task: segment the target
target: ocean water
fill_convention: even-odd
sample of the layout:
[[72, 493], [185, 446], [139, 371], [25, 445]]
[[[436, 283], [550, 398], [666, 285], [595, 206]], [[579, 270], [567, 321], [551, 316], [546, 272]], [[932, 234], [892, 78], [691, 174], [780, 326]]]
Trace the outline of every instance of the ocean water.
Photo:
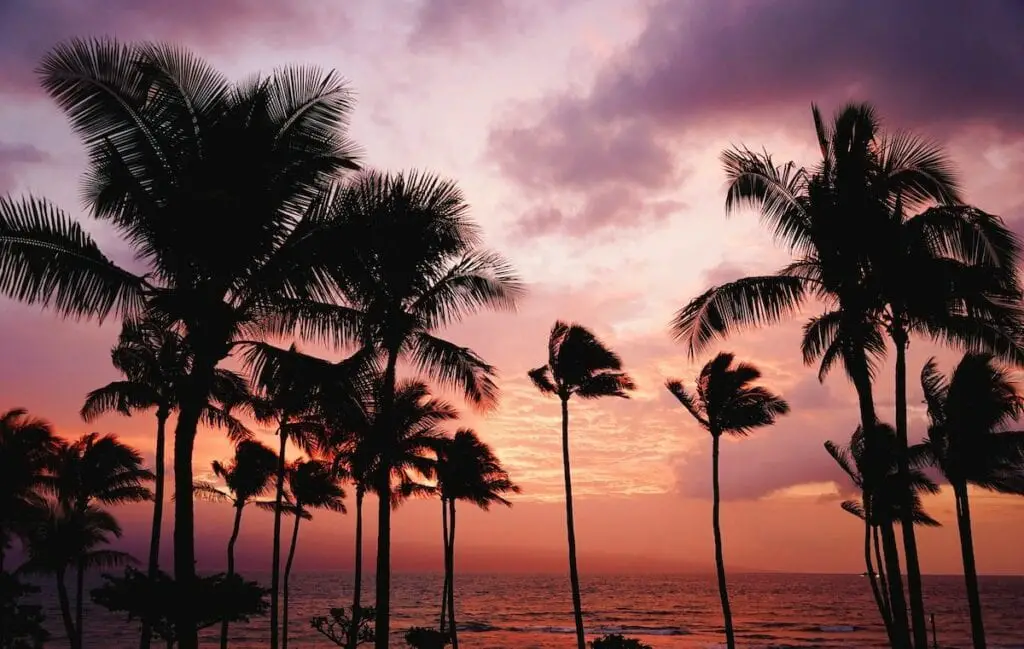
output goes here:
[[[730, 593], [739, 646], [751, 649], [782, 648], [867, 648], [887, 646], [866, 578], [854, 575], [740, 574], [730, 577]], [[724, 648], [718, 595], [713, 574], [669, 576], [583, 576], [582, 593], [588, 639], [609, 632], [642, 638], [656, 649]], [[552, 575], [472, 575], [456, 575], [460, 645], [468, 649], [559, 649], [575, 647], [568, 578]], [[335, 606], [351, 603], [351, 575], [347, 571], [293, 574], [291, 590], [290, 648], [327, 648], [335, 646], [310, 628], [309, 619]], [[1024, 649], [1024, 577], [982, 577], [981, 586], [990, 649]], [[441, 585], [441, 574], [400, 574], [393, 577], [392, 647], [404, 647], [402, 632], [413, 625], [436, 625]], [[942, 649], [970, 647], [968, 616], [961, 577], [926, 576], [924, 582], [927, 609], [935, 615], [938, 644]], [[86, 649], [125, 649], [137, 646], [137, 626], [101, 610], [89, 610], [86, 619]], [[261, 649], [267, 646], [267, 618], [232, 626], [232, 648]], [[49, 646], [65, 646], [59, 630], [59, 615], [48, 593], [43, 596], [54, 637]], [[209, 629], [202, 634], [203, 647], [217, 646], [217, 630]], [[249, 578], [270, 582], [266, 575], [247, 574]], [[372, 579], [363, 600], [372, 600]]]

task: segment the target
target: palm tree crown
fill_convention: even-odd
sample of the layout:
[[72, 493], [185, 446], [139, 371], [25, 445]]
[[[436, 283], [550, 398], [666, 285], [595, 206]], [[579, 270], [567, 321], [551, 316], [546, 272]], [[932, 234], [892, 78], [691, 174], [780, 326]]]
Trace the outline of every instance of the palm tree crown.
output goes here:
[[628, 398], [628, 392], [636, 388], [634, 382], [622, 369], [621, 359], [586, 328], [577, 324], [557, 321], [551, 330], [548, 346], [548, 364], [530, 371], [529, 376], [537, 388], [543, 393], [556, 395], [565, 401], [574, 395], [587, 399], [599, 398], [609, 396]]
[[511, 507], [511, 502], [505, 498], [505, 494], [521, 492], [521, 488], [513, 482], [490, 446], [481, 440], [473, 430], [463, 428], [458, 430], [452, 437], [443, 439], [438, 447], [436, 472], [438, 487], [442, 499], [467, 501], [487, 511], [493, 503]]
[[45, 480], [45, 471], [52, 465], [52, 457], [57, 449], [57, 441], [48, 422], [32, 417], [23, 409], [13, 409], [0, 414], [0, 570], [4, 569], [3, 560], [13, 538], [26, 532], [26, 526], [41, 510], [42, 501], [37, 489]]
[[45, 484], [62, 506], [69, 510], [83, 509], [93, 504], [116, 505], [151, 499], [152, 495], [144, 483], [153, 479], [153, 474], [142, 467], [142, 456], [138, 451], [120, 442], [116, 436], [90, 433], [71, 443], [62, 445], [55, 456], [50, 474]]

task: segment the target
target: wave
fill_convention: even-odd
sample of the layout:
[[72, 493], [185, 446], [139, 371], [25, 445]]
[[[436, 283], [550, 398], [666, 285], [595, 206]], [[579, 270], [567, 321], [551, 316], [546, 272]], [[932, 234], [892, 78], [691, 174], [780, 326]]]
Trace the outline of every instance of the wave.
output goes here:
[[850, 625], [827, 625], [816, 627], [817, 630], [824, 633], [846, 633], [858, 631], [858, 627]]
[[[477, 622], [467, 622], [458, 624], [459, 630], [469, 633], [481, 633], [496, 632], [519, 633], [559, 634], [575, 634], [575, 627], [547, 626], [498, 626]], [[588, 629], [588, 634], [604, 635], [611, 634], [659, 636], [679, 636], [692, 635], [688, 629], [680, 627], [656, 626], [621, 625], [623, 626], [606, 626]]]

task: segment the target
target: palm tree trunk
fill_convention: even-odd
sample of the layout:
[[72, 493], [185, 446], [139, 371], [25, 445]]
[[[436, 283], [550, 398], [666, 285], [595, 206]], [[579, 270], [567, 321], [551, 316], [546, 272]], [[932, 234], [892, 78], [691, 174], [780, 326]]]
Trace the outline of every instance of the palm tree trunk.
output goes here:
[[894, 649], [911, 649], [906, 610], [901, 574], [900, 560], [893, 523], [885, 520], [881, 525], [884, 555], [886, 566], [885, 571], [888, 579], [890, 608], [894, 633], [900, 642], [894, 645]]
[[71, 609], [70, 600], [65, 581], [65, 571], [62, 569], [57, 572], [57, 585], [59, 605], [61, 610], [61, 614], [65, 629], [69, 642], [70, 649], [81, 649], [81, 641], [73, 619], [71, 613]]
[[284, 427], [286, 422], [282, 421], [278, 432], [280, 440], [276, 481], [274, 518], [272, 548], [271, 602], [270, 619], [271, 640], [270, 645], [271, 649], [278, 649], [279, 643], [279, 609], [280, 573], [281, 520], [285, 473], [285, 460], [287, 440], [287, 434]]
[[356, 649], [361, 612], [360, 608], [361, 604], [362, 558], [362, 548], [363, 532], [362, 511], [364, 492], [362, 486], [357, 486], [356, 493], [356, 520], [353, 598], [351, 622], [348, 638], [348, 649]]
[[[378, 536], [376, 566], [376, 586], [375, 649], [388, 649], [390, 634], [390, 572], [391, 508], [390, 504], [391, 486], [391, 466], [389, 445], [386, 441], [382, 446], [377, 479], [378, 509]], [[393, 412], [398, 351], [390, 349], [384, 376], [381, 398], [381, 417], [377, 424], [382, 427], [380, 431], [388, 440], [394, 435]]]
[[[239, 535], [241, 518], [244, 506], [244, 503], [235, 503], [235, 513], [232, 532], [228, 542], [227, 551], [227, 576], [229, 580], [235, 575], [235, 546]], [[228, 645], [228, 639], [229, 621], [226, 619], [221, 622], [221, 632], [220, 641], [221, 649], [227, 649]]]
[[80, 559], [76, 568], [75, 619], [76, 631], [78, 635], [78, 643], [81, 647], [83, 640], [83, 621], [84, 617], [83, 613], [84, 599], [84, 582], [85, 570], [84, 559]]
[[880, 590], [872, 558], [872, 532], [870, 502], [866, 494], [863, 499], [865, 504], [864, 519], [865, 530], [864, 539], [864, 559], [871, 590], [891, 644], [893, 640], [891, 618], [890, 613]]
[[452, 649], [458, 649], [458, 641], [456, 621], [454, 593], [454, 548], [456, 525], [456, 505], [454, 499], [449, 499], [450, 519], [450, 525], [448, 543], [447, 577], [448, 587], [447, 593], [448, 599], [448, 606], [449, 624], [452, 643]]
[[[901, 504], [901, 527], [903, 539], [914, 646], [918, 649], [927, 649], [928, 643], [921, 578], [913, 515], [913, 491], [908, 487], [901, 487], [899, 495], [903, 500]], [[897, 317], [892, 324], [892, 336], [896, 350], [896, 397], [895, 410], [896, 420], [898, 472], [900, 485], [909, 485], [909, 475], [907, 403], [906, 352], [908, 336], [901, 322]]]
[[969, 605], [973, 645], [974, 649], [986, 649], [986, 643], [975, 560], [968, 494], [966, 484], [954, 485], [958, 529], [960, 538], [965, 581]]
[[448, 600], [449, 578], [449, 536], [448, 513], [448, 506], [445, 498], [441, 497], [442, 513], [443, 553], [443, 559], [444, 575], [441, 602], [439, 629], [440, 633], [444, 633], [446, 626], [446, 616]]
[[[164, 495], [165, 470], [166, 423], [169, 413], [161, 407], [157, 413], [157, 430], [155, 464], [154, 501], [147, 574], [150, 584], [155, 583], [159, 567], [159, 552], [161, 537], [162, 519]], [[147, 616], [142, 622], [140, 649], [150, 649], [152, 637], [151, 620]]]
[[285, 568], [283, 583], [282, 631], [282, 636], [281, 643], [282, 649], [287, 649], [289, 629], [288, 621], [289, 617], [289, 582], [297, 544], [297, 537], [301, 519], [300, 512], [296, 506], [295, 521], [290, 546]]
[[[197, 358], [191, 375], [179, 395], [179, 408], [174, 440], [174, 530], [173, 534], [175, 582], [186, 593], [194, 593], [196, 589], [196, 571], [195, 560], [192, 456], [198, 423], [209, 392], [209, 388], [216, 362]], [[176, 602], [174, 620], [179, 649], [199, 649], [194, 596], [186, 596]]]
[[[877, 566], [878, 577], [883, 601], [889, 616], [889, 624], [892, 625], [892, 608], [889, 596], [888, 583], [885, 567], [882, 556], [882, 551], [879, 528], [879, 525], [873, 525], [872, 528], [874, 552]], [[892, 641], [891, 644], [896, 644]]]
[[571, 476], [569, 448], [569, 423], [568, 398], [564, 396], [561, 400], [563, 465], [566, 500], [566, 512], [569, 564], [576, 637], [578, 649], [586, 649], [585, 635], [583, 623], [579, 579], [577, 567]]
[[735, 639], [727, 587], [720, 524], [720, 499], [719, 474], [720, 434], [713, 433], [713, 528], [715, 547], [715, 557], [719, 591], [723, 613], [725, 631], [728, 649], [735, 649]]

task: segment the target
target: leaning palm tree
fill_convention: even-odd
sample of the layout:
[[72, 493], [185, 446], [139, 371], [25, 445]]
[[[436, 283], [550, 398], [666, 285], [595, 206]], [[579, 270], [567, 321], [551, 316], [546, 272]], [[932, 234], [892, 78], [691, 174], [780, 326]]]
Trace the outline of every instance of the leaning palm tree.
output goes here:
[[586, 328], [578, 324], [556, 321], [548, 338], [548, 364], [529, 371], [529, 377], [542, 394], [556, 395], [561, 402], [563, 467], [566, 499], [566, 514], [570, 575], [578, 649], [585, 649], [586, 644], [583, 623], [578, 571], [577, 566], [569, 449], [569, 400], [574, 396], [584, 399], [596, 399], [610, 396], [628, 398], [628, 392], [636, 389], [633, 381], [622, 369], [621, 359]]
[[[377, 474], [384, 469], [390, 472], [387, 482], [389, 491], [384, 496], [395, 509], [416, 487], [420, 479], [434, 477], [436, 448], [443, 436], [440, 425], [458, 417], [456, 409], [447, 401], [432, 396], [427, 385], [420, 381], [405, 380], [398, 382], [393, 407], [396, 434], [392, 438], [378, 438], [379, 425], [376, 420], [380, 412], [378, 405], [383, 387], [383, 377], [377, 375], [373, 389], [364, 393], [357, 413], [339, 412], [331, 407], [326, 410], [328, 428], [331, 432], [327, 452], [336, 470], [343, 469], [354, 483], [356, 494], [355, 550], [352, 615], [348, 631], [349, 649], [355, 649], [361, 614], [363, 524], [362, 519], [363, 499], [367, 493], [375, 493], [381, 498], [379, 487], [385, 481]], [[388, 459], [386, 466], [382, 460], [385, 455]]]
[[[891, 644], [896, 643], [890, 582], [900, 569], [894, 526], [902, 521], [901, 509], [906, 500], [901, 493], [903, 484], [898, 472], [896, 432], [893, 427], [886, 424], [879, 424], [867, 436], [859, 426], [855, 431], [846, 447], [830, 441], [825, 442], [826, 450], [861, 493], [860, 501], [847, 500], [840, 503], [844, 510], [862, 520], [864, 524], [864, 558], [866, 571], [875, 601]], [[911, 471], [910, 482], [913, 507], [912, 517], [915, 525], [932, 527], [940, 525], [924, 511], [919, 493], [937, 493], [938, 486], [922, 472], [916, 469]]]
[[287, 649], [289, 626], [289, 581], [295, 555], [300, 522], [312, 518], [312, 510], [319, 509], [345, 513], [346, 509], [343, 501], [345, 493], [340, 484], [341, 475], [326, 462], [314, 460], [304, 461], [299, 460], [289, 466], [287, 474], [289, 499], [281, 504], [273, 503], [272, 508], [283, 508], [290, 515], [294, 517], [294, 525], [283, 578], [282, 591], [282, 624], [281, 643], [282, 649]]
[[[337, 190], [325, 212], [336, 216], [345, 226], [344, 238], [353, 253], [339, 260], [344, 264], [346, 306], [324, 307], [298, 303], [290, 314], [277, 320], [277, 331], [336, 345], [354, 345], [376, 353], [384, 367], [377, 422], [381, 439], [395, 436], [394, 408], [398, 361], [403, 360], [444, 386], [460, 389], [471, 405], [484, 409], [495, 405], [498, 392], [493, 380], [495, 369], [469, 349], [439, 337], [437, 331], [485, 308], [513, 308], [521, 288], [510, 265], [500, 256], [481, 248], [479, 231], [468, 215], [468, 206], [456, 184], [425, 173], [367, 173]], [[386, 498], [380, 499], [378, 510], [375, 641], [376, 649], [386, 649], [389, 639], [391, 508]], [[389, 492], [387, 468], [377, 474], [379, 494]], [[381, 458], [385, 466], [392, 461], [386, 452]]]
[[26, 532], [25, 524], [31, 521], [42, 511], [43, 501], [37, 489], [44, 481], [45, 470], [51, 465], [53, 455], [57, 449], [57, 441], [48, 422], [32, 417], [23, 409], [13, 409], [0, 414], [0, 573], [4, 570], [5, 557], [12, 540]]
[[460, 429], [450, 438], [444, 438], [437, 449], [436, 489], [442, 502], [442, 522], [445, 556], [445, 573], [440, 631], [444, 632], [444, 614], [446, 605], [448, 616], [448, 625], [453, 649], [458, 649], [458, 638], [454, 602], [454, 567], [456, 516], [456, 503], [461, 500], [475, 505], [486, 511], [495, 503], [511, 507], [512, 503], [505, 498], [505, 494], [518, 493], [522, 490], [513, 482], [490, 446], [480, 440], [476, 433], [469, 429]]
[[[212, 482], [198, 481], [193, 485], [197, 496], [209, 500], [223, 502], [230, 502], [235, 510], [232, 530], [227, 547], [227, 577], [229, 581], [235, 574], [235, 548], [239, 535], [243, 509], [255, 499], [271, 492], [273, 481], [278, 465], [278, 458], [273, 450], [254, 440], [243, 440], [236, 445], [233, 459], [226, 464], [215, 460], [211, 465], [214, 475], [224, 482], [225, 490]], [[227, 649], [229, 622], [225, 619], [221, 624], [220, 643], [222, 649]]]
[[922, 372], [921, 381], [928, 410], [929, 424], [926, 438], [917, 449], [925, 461], [939, 469], [953, 488], [971, 622], [974, 649], [985, 649], [986, 642], [975, 561], [968, 488], [969, 484], [997, 492], [1024, 495], [1024, 432], [1004, 430], [1024, 412], [1024, 402], [1009, 374], [987, 354], [966, 354], [948, 379], [940, 373], [934, 359], [929, 360]]
[[[86, 422], [113, 410], [129, 417], [135, 411], [154, 409], [157, 421], [156, 438], [154, 498], [147, 574], [151, 581], [156, 579], [159, 569], [159, 554], [164, 502], [166, 423], [171, 414], [177, 410], [178, 387], [189, 374], [192, 356], [181, 334], [163, 322], [152, 318], [138, 322], [125, 321], [117, 343], [111, 353], [112, 365], [126, 377], [88, 393], [80, 414]], [[237, 442], [252, 434], [229, 413], [232, 407], [249, 399], [247, 384], [241, 376], [229, 370], [217, 368], [210, 397], [204, 407], [201, 421], [207, 425], [224, 427], [232, 441]], [[150, 646], [152, 634], [149, 621], [144, 619], [140, 648], [146, 649]]]
[[735, 649], [735, 640], [725, 574], [720, 524], [719, 460], [720, 440], [723, 434], [746, 436], [756, 429], [773, 425], [778, 417], [790, 412], [787, 402], [764, 387], [751, 385], [761, 377], [760, 369], [745, 363], [733, 364], [734, 356], [729, 353], [720, 353], [703, 367], [697, 379], [695, 393], [689, 392], [679, 380], [667, 381], [667, 387], [700, 425], [712, 435], [713, 526], [717, 574], [728, 648]]
[[67, 573], [73, 570], [80, 574], [86, 570], [112, 567], [131, 562], [132, 558], [126, 553], [104, 548], [114, 539], [122, 535], [121, 527], [110, 513], [94, 505], [70, 509], [57, 502], [51, 501], [46, 505], [40, 518], [26, 533], [27, 559], [18, 571], [26, 574], [53, 575], [56, 579], [59, 610], [71, 649], [83, 649], [83, 635], [80, 591], [74, 605], [79, 614], [72, 615], [72, 599], [67, 588]]
[[[710, 289], [681, 309], [672, 325], [674, 335], [688, 344], [691, 355], [703, 349], [714, 339], [741, 328], [774, 323], [799, 311], [810, 297], [826, 304], [826, 314], [810, 322], [807, 333], [817, 346], [805, 347], [805, 361], [840, 359], [844, 350], [861, 357], [885, 350], [867, 350], [879, 330], [896, 342], [897, 434], [900, 441], [900, 467], [905, 479], [908, 471], [905, 406], [905, 348], [910, 332], [969, 348], [989, 348], [1003, 355], [1020, 357], [1011, 328], [1019, 319], [1016, 281], [1012, 270], [1017, 246], [999, 218], [958, 203], [960, 196], [951, 164], [940, 149], [907, 133], [883, 134], [873, 107], [854, 103], [841, 109], [828, 124], [814, 106], [813, 113], [821, 160], [809, 170], [790, 163], [778, 167], [769, 155], [738, 149], [722, 154], [729, 183], [726, 204], [727, 213], [745, 204], [757, 208], [777, 240], [793, 254], [794, 262], [772, 275], [746, 278]], [[915, 645], [923, 646], [927, 641], [914, 527], [902, 524]], [[845, 367], [858, 394], [862, 427], [869, 430], [876, 424], [869, 373], [862, 359]], [[910, 647], [908, 631], [898, 628], [899, 647]], [[937, 203], [910, 218], [905, 215]], [[897, 627], [904, 615], [894, 616]]]
[[[102, 252], [84, 225], [42, 198], [0, 199], [0, 295], [53, 309], [61, 316], [75, 318], [136, 318], [156, 312], [181, 329], [194, 356], [190, 371], [179, 387], [178, 413], [174, 435], [174, 560], [176, 581], [185, 589], [195, 588], [195, 564], [192, 455], [197, 431], [219, 363], [232, 352], [237, 337], [250, 336], [285, 304], [328, 302], [336, 300], [345, 242], [322, 209], [325, 185], [354, 164], [355, 150], [344, 135], [353, 102], [345, 82], [335, 73], [308, 67], [286, 67], [234, 83], [200, 59], [178, 46], [108, 40], [73, 40], [54, 47], [38, 66], [44, 89], [66, 114], [87, 153], [84, 194], [89, 214], [110, 224], [140, 265], [138, 273], [119, 266]], [[198, 649], [194, 599], [186, 596], [174, 610], [181, 649]]]
[[[152, 493], [144, 484], [153, 479], [153, 474], [142, 467], [142, 456], [137, 450], [120, 442], [116, 436], [90, 433], [73, 442], [62, 444], [54, 456], [50, 470], [43, 483], [44, 489], [51, 494], [60, 513], [60, 520], [70, 525], [72, 530], [80, 531], [79, 524], [86, 525], [91, 518], [87, 512], [99, 505], [118, 505], [152, 499]], [[89, 566], [88, 544], [82, 543], [83, 552], [75, 565], [76, 574], [74, 630], [77, 634], [77, 644], [81, 646], [83, 626], [84, 586], [85, 573]], [[103, 532], [117, 535], [114, 529], [101, 528]]]

